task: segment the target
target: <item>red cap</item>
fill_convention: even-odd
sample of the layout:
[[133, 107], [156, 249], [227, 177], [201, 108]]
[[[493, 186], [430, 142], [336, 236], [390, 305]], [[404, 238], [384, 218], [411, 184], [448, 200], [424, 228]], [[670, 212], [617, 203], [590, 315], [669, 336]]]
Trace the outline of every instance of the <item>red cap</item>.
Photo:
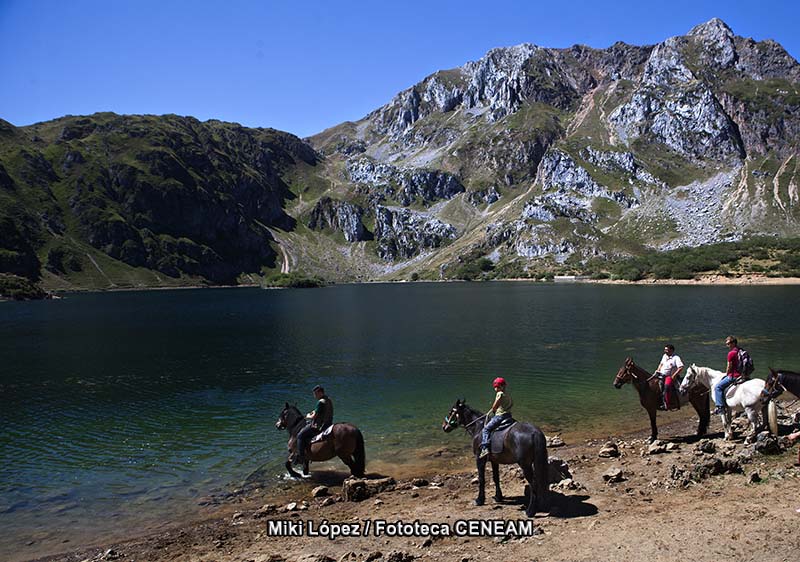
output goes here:
[[502, 385], [506, 385], [506, 383], [505, 379], [501, 377], [498, 377], [494, 379], [493, 383], [493, 387], [501, 386]]

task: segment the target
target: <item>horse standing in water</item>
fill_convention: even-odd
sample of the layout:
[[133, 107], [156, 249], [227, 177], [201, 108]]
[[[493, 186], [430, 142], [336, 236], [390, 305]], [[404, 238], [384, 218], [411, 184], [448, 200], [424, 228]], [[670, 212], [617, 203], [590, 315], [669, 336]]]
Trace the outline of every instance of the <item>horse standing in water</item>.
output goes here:
[[[303, 475], [309, 475], [309, 461], [325, 461], [337, 456], [350, 468], [352, 475], [363, 478], [365, 467], [365, 451], [363, 435], [359, 429], [350, 423], [334, 423], [330, 429], [330, 435], [319, 441], [315, 441], [310, 444], [303, 467]], [[276, 428], [280, 430], [285, 429], [289, 432], [290, 436], [288, 443], [290, 454], [285, 466], [290, 475], [296, 478], [301, 477], [292, 467], [292, 456], [295, 451], [297, 434], [306, 424], [306, 419], [296, 406], [290, 405], [287, 401], [276, 423]]]
[[[765, 383], [762, 379], [753, 379], [727, 387], [725, 393], [725, 401], [728, 407], [721, 416], [726, 440], [734, 439], [731, 424], [731, 410], [744, 410], [751, 424], [751, 434], [748, 439], [755, 436], [760, 425], [758, 411], [762, 405], [761, 398]], [[710, 394], [721, 379], [727, 374], [707, 367], [699, 367], [693, 364], [687, 369], [686, 375], [680, 385], [681, 394], [700, 388]]]
[[[499, 464], [519, 464], [527, 481], [528, 501], [526, 516], [533, 517], [537, 511], [547, 511], [549, 490], [548, 471], [548, 458], [545, 436], [539, 428], [530, 423], [518, 422], [506, 432], [502, 452], [477, 459], [479, 483], [479, 492], [474, 504], [481, 506], [485, 503], [485, 469], [487, 460], [491, 461], [495, 492], [494, 500], [499, 502], [503, 500], [499, 475]], [[461, 400], [457, 400], [444, 421], [442, 427], [445, 432], [449, 432], [459, 426], [464, 427], [473, 440], [473, 451], [477, 454], [480, 448], [482, 430], [486, 420], [484, 414], [473, 409]]]
[[[625, 384], [630, 382], [636, 389], [639, 395], [641, 405], [648, 413], [651, 426], [651, 442], [657, 440], [658, 432], [656, 422], [656, 413], [661, 402], [661, 391], [658, 379], [650, 373], [635, 364], [632, 358], [628, 356], [614, 379], [613, 386], [619, 390]], [[709, 405], [709, 397], [707, 393], [697, 389], [688, 394], [688, 400], [699, 415], [699, 423], [696, 436], [702, 436], [706, 434], [710, 420]]]

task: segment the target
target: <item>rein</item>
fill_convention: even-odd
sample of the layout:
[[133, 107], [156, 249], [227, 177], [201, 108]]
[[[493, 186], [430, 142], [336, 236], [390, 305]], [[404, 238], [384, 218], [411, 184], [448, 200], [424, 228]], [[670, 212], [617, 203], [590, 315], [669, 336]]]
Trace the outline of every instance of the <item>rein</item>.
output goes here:
[[[444, 419], [444, 422], [451, 427], [457, 427], [460, 423], [460, 416], [457, 411], [449, 413]], [[487, 414], [477, 416], [475, 419], [468, 423], [462, 424], [466, 431], [471, 426], [476, 423], [480, 421], [485, 420]], [[451, 419], [454, 414], [456, 416], [456, 420]]]

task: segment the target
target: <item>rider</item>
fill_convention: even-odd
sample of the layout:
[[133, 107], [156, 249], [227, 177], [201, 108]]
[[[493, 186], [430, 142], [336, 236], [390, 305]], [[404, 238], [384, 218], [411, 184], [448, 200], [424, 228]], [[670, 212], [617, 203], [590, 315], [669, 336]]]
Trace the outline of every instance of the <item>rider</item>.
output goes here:
[[727, 356], [727, 361], [726, 376], [721, 379], [714, 388], [714, 398], [716, 406], [714, 414], [723, 414], [725, 410], [725, 389], [741, 377], [739, 367], [738, 354], [739, 352], [737, 339], [732, 336], [727, 336], [725, 342], [729, 349]]
[[672, 389], [674, 383], [683, 369], [684, 365], [680, 357], [675, 352], [674, 344], [667, 344], [664, 348], [664, 353], [658, 367], [655, 372], [656, 376], [664, 381], [662, 398], [664, 410], [670, 410], [670, 398], [673, 394]]
[[322, 386], [316, 385], [313, 389], [313, 393], [317, 401], [315, 409], [307, 414], [308, 424], [298, 432], [296, 439], [296, 452], [295, 461], [302, 464], [306, 461], [305, 454], [306, 449], [311, 439], [332, 425], [333, 411], [333, 404], [330, 398], [326, 395]]
[[489, 447], [490, 435], [493, 430], [504, 421], [512, 418], [511, 409], [513, 406], [513, 400], [506, 392], [506, 383], [505, 379], [501, 377], [496, 377], [493, 382], [493, 387], [496, 392], [495, 399], [490, 409], [493, 416], [484, 426], [482, 432], [482, 441], [479, 455], [479, 459], [489, 455]]

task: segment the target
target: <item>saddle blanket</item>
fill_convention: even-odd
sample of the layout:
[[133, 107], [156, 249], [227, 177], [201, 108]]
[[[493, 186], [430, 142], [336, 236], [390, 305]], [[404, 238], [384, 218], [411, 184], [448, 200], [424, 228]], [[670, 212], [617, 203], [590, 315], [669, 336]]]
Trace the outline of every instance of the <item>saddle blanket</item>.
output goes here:
[[498, 454], [503, 451], [504, 441], [506, 434], [518, 421], [511, 419], [502, 424], [496, 429], [492, 433], [490, 437], [490, 452], [493, 454]]
[[332, 433], [333, 425], [331, 425], [322, 432], [313, 437], [310, 442], [311, 444], [319, 442], [324, 440], [328, 438]]

